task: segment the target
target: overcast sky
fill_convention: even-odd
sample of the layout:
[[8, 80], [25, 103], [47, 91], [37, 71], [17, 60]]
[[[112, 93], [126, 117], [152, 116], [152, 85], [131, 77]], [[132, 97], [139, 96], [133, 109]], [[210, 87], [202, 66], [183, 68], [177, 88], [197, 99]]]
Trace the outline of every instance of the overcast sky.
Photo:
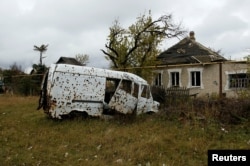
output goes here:
[[[187, 30], [195, 32], [196, 40], [207, 47], [217, 50], [221, 49], [224, 56], [229, 59], [240, 59], [250, 53], [250, 9], [250, 0], [174, 0], [80, 0], [0, 0], [0, 68], [7, 68], [15, 62], [20, 65], [25, 69], [35, 63], [39, 63], [39, 52], [33, 51], [33, 45], [49, 44], [48, 51], [43, 55], [47, 57], [43, 61], [47, 66], [57, 61], [60, 56], [66, 56], [75, 57], [76, 54], [87, 54], [91, 57], [88, 66], [108, 68], [108, 62], [104, 59], [104, 55], [99, 49], [105, 49], [106, 40], [109, 33], [109, 29], [113, 24], [114, 19], [118, 19], [122, 26], [126, 28], [135, 22], [137, 17], [151, 10], [154, 19], [158, 18], [162, 15], [169, 14], [173, 14], [173, 20], [177, 23], [182, 22], [183, 27]], [[168, 48], [179, 40], [165, 40], [162, 46], [163, 50]]]

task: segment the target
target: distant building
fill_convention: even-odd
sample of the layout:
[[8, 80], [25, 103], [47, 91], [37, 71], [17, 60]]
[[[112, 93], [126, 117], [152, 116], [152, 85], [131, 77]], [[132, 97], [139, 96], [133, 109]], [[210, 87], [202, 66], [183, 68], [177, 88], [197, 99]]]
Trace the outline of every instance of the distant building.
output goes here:
[[56, 64], [67, 64], [76, 65], [83, 66], [83, 64], [82, 64], [74, 58], [68, 57], [60, 57], [58, 61], [57, 60]]

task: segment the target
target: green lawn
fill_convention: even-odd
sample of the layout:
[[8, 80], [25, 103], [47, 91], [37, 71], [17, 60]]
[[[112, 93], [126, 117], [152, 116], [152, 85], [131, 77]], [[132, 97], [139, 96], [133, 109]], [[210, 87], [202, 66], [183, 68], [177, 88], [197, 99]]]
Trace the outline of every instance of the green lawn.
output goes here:
[[224, 125], [209, 119], [201, 121], [192, 119], [183, 119], [176, 117], [171, 118], [165, 113], [150, 115], [143, 115], [135, 117], [120, 116], [110, 120], [104, 120], [97, 118], [54, 120], [47, 117], [42, 110], [38, 111], [36, 109], [38, 101], [38, 97], [14, 97], [1, 95], [0, 100], [0, 165], [42, 165], [46, 166], [51, 165], [73, 165], [71, 166], [80, 165], [122, 165], [126, 166], [131, 165], [181, 166], [207, 165], [207, 149], [250, 149], [250, 123], [246, 122], [235, 125]]

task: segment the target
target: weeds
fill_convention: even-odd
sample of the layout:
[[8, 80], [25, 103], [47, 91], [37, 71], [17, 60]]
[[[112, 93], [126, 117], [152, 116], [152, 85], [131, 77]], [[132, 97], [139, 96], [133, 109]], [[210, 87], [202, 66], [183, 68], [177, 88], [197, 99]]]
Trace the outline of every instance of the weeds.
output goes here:
[[[193, 103], [192, 101], [188, 104], [179, 108], [175, 107], [152, 115], [142, 115], [132, 118], [125, 116], [118, 116], [110, 120], [104, 120], [97, 118], [92, 118], [57, 120], [50, 119], [42, 111], [36, 111], [38, 97], [12, 97], [0, 96], [0, 161], [1, 165], [127, 165], [173, 165], [177, 166], [186, 165], [207, 165], [207, 149], [249, 149], [250, 145], [250, 137], [249, 120], [232, 125], [229, 123], [223, 123], [214, 117], [220, 114], [216, 103], [200, 107], [199, 103]], [[199, 105], [199, 109], [195, 106]]]

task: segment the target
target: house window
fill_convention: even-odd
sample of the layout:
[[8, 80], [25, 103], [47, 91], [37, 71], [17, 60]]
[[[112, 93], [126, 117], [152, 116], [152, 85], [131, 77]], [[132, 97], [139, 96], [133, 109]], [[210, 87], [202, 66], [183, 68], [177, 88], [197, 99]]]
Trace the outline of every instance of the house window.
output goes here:
[[179, 86], [179, 79], [180, 81], [179, 76], [179, 72], [171, 72], [171, 86]]
[[154, 85], [157, 86], [161, 86], [162, 84], [162, 73], [157, 73], [155, 79]]
[[243, 70], [229, 71], [225, 71], [226, 77], [227, 77], [226, 81], [225, 90], [231, 90], [237, 88], [246, 88], [250, 86], [250, 80], [249, 73], [247, 73], [247, 69], [241, 69]]
[[168, 86], [166, 87], [182, 87], [181, 76], [182, 69], [178, 68], [173, 68], [175, 69], [168, 69]]
[[229, 74], [229, 88], [245, 88], [249, 87], [250, 83], [249, 75], [246, 73], [239, 73], [235, 74]]
[[203, 84], [202, 79], [203, 68], [188, 68], [190, 69], [186, 69], [188, 70], [189, 80], [188, 84], [188, 88], [197, 87], [201, 88], [202, 89], [204, 88]]
[[201, 72], [199, 71], [192, 71], [191, 74], [191, 85], [194, 86], [201, 86]]

